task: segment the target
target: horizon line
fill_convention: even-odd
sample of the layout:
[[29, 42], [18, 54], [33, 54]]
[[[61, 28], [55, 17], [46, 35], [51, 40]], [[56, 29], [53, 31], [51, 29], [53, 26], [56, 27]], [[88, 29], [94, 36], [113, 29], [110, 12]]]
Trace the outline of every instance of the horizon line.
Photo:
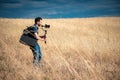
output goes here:
[[[63, 18], [65, 17], [57, 18], [42, 18], [45, 19], [70, 19], [83, 18], [99, 18], [112, 17], [118, 17], [119, 19], [120, 16], [95, 16], [91, 17], [71, 17]], [[19, 17], [21, 18], [15, 17], [17, 18], [12, 17], [14, 18], [10, 17], [0, 17], [0, 19], [35, 19], [33, 18], [25, 18]]]

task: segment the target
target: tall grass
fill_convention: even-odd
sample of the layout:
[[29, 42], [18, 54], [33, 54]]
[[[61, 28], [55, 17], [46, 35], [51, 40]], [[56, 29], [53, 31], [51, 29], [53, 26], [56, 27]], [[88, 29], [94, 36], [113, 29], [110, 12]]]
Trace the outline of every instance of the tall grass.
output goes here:
[[[41, 68], [34, 68], [32, 62], [33, 56], [28, 46], [23, 45], [19, 43], [19, 39], [22, 33], [22, 30], [28, 26], [33, 24], [34, 20], [35, 19], [0, 19], [0, 72], [0, 80], [119, 80], [120, 78], [120, 18], [118, 17], [102, 17], [100, 18], [86, 18], [64, 19], [47, 19], [43, 20], [43, 24], [47, 23], [51, 25], [51, 27], [48, 31], [47, 38], [47, 44], [44, 44], [44, 42], [40, 41], [39, 42], [42, 52], [43, 55], [42, 60], [40, 67]], [[41, 36], [43, 34], [42, 30], [38, 30]]]

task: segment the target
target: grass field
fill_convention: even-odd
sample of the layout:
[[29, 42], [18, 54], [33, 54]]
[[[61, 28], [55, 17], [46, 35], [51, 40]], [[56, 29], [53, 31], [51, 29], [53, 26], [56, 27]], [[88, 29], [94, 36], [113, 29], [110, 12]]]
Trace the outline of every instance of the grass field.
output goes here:
[[[45, 19], [43, 20], [43, 24], [47, 23], [51, 25], [51, 27], [48, 31], [47, 38], [47, 44], [44, 44], [44, 42], [40, 41], [39, 42], [42, 52], [43, 58], [42, 56], [42, 61], [40, 67], [41, 68], [34, 68], [32, 62], [33, 56], [31, 51], [28, 46], [22, 45], [24, 44], [19, 43], [19, 39], [22, 33], [23, 29], [27, 26], [33, 25], [34, 23], [34, 19], [7, 19], [0, 18], [0, 80], [120, 80], [120, 17], [98, 17], [94, 18], [84, 18], [62, 19]], [[40, 29], [39, 32], [41, 36], [43, 33]]]

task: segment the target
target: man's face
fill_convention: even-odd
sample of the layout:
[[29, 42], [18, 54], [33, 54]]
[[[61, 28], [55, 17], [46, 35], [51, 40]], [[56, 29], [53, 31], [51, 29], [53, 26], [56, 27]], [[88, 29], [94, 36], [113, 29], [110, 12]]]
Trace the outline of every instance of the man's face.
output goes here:
[[37, 25], [40, 27], [42, 24], [42, 20], [41, 20], [37, 22]]

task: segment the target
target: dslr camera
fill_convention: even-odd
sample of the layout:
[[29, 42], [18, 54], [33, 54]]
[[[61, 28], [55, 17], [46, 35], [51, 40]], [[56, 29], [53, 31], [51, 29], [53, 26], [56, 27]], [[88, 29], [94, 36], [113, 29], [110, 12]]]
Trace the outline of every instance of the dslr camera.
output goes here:
[[41, 26], [45, 28], [50, 28], [50, 25], [46, 24]]

